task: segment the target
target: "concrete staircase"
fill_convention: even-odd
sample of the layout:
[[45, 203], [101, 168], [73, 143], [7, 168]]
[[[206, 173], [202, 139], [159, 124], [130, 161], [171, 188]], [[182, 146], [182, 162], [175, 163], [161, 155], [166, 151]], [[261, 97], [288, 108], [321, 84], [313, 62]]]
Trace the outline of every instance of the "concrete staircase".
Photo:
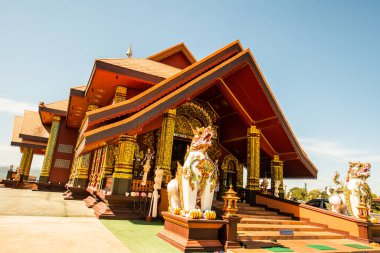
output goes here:
[[[289, 216], [281, 215], [273, 211], [267, 210], [263, 207], [253, 206], [243, 203], [238, 203], [238, 216], [242, 217], [241, 221], [238, 225], [238, 240], [242, 242], [248, 249], [252, 243], [259, 241], [270, 241], [275, 242], [278, 240], [307, 240], [309, 241], [315, 239], [341, 239], [345, 238], [344, 235], [328, 232], [322, 227], [308, 225], [306, 222], [294, 220]], [[295, 231], [293, 235], [280, 235], [280, 229], [287, 229]], [[223, 202], [214, 202], [214, 208], [223, 210]]]

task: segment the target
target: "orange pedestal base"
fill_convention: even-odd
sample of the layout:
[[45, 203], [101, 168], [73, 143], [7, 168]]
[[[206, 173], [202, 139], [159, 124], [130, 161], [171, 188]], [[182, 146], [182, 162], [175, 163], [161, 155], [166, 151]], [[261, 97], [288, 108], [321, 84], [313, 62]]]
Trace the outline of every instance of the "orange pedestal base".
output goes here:
[[165, 220], [164, 229], [157, 234], [158, 237], [166, 241], [184, 252], [210, 252], [223, 250], [223, 245], [219, 239], [219, 229], [224, 225], [225, 221], [219, 220], [191, 219], [177, 215], [172, 214], [168, 212], [161, 212]]

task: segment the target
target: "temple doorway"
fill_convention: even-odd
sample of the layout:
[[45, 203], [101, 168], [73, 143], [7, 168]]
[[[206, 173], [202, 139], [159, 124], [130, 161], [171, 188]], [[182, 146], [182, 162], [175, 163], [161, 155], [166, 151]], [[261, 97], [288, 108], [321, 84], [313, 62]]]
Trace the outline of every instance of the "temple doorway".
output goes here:
[[184, 139], [178, 138], [174, 138], [173, 144], [172, 155], [171, 172], [174, 177], [177, 169], [177, 162], [179, 162], [182, 166], [184, 163], [184, 158], [186, 154], [187, 150], [187, 147], [190, 146], [191, 142], [191, 140]]
[[238, 181], [243, 177], [240, 177], [239, 174], [240, 173], [238, 160], [232, 155], [228, 155], [224, 157], [221, 168], [222, 170], [222, 179], [223, 177], [222, 186], [222, 191], [219, 195], [219, 196], [223, 195], [223, 193], [229, 189], [230, 185], [232, 185], [233, 189], [238, 192], [238, 187], [241, 187]]
[[234, 190], [236, 191], [237, 189], [236, 185], [237, 179], [236, 172], [227, 172], [226, 175], [226, 184], [225, 186], [227, 190], [232, 184]]

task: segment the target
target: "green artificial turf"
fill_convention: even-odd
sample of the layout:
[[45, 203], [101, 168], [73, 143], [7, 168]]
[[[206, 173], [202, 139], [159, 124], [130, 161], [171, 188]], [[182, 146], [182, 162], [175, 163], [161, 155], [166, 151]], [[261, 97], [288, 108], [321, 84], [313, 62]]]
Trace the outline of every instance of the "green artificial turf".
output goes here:
[[372, 247], [370, 247], [358, 244], [343, 244], [346, 246], [358, 249], [372, 249]]
[[263, 247], [263, 249], [265, 249], [269, 251], [276, 252], [292, 252], [294, 251], [290, 249], [285, 247]]
[[170, 253], [175, 253], [182, 252], [156, 236], [159, 231], [163, 229], [163, 223], [159, 221], [154, 221], [149, 223], [145, 221], [135, 220], [101, 220], [102, 223], [125, 245], [129, 248], [131, 252], [136, 253], [145, 253], [149, 252], [154, 253], [163, 253], [161, 252]]
[[313, 248], [321, 250], [335, 250], [337, 249], [328, 246], [317, 244], [313, 245], [307, 245], [307, 247]]

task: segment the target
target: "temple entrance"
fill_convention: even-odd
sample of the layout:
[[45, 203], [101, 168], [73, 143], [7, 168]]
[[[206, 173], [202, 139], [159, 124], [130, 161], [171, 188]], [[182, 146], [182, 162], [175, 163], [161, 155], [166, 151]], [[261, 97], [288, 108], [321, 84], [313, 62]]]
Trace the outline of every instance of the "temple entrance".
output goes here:
[[191, 140], [184, 139], [178, 138], [174, 138], [173, 145], [172, 153], [171, 172], [174, 178], [177, 168], [177, 162], [179, 162], [182, 166], [184, 163], [184, 158], [186, 154], [187, 148], [191, 144]]
[[237, 186], [236, 185], [237, 179], [236, 172], [233, 172], [229, 171], [226, 173], [225, 188], [228, 189], [230, 185], [232, 185], [234, 190], [236, 191], [237, 190]]
[[235, 157], [231, 155], [226, 155], [228, 156], [225, 156], [222, 163], [223, 179], [223, 192], [229, 189], [230, 185], [232, 185], [234, 190], [238, 192], [238, 187], [242, 187], [242, 176], [242, 171], [240, 171], [240, 166], [238, 161]]

